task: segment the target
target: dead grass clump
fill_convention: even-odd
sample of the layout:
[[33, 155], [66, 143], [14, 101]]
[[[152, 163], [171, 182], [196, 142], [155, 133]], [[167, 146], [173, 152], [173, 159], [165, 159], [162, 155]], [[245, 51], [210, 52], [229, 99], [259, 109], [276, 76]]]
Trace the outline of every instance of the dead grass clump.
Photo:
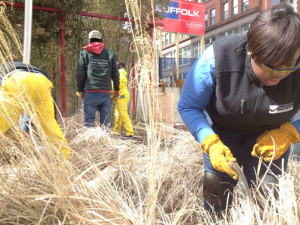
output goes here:
[[[43, 224], [47, 225], [58, 224], [161, 224], [299, 224], [299, 178], [299, 164], [291, 163], [290, 174], [285, 174], [279, 184], [280, 199], [274, 199], [271, 195], [267, 198], [253, 197], [250, 202], [238, 191], [234, 192], [234, 205], [223, 218], [217, 219], [214, 214], [210, 215], [203, 208], [202, 195], [203, 161], [199, 145], [193, 138], [188, 131], [177, 130], [154, 119], [154, 110], [157, 100], [152, 97], [155, 90], [153, 59], [154, 52], [151, 39], [145, 30], [139, 30], [133, 33], [135, 46], [138, 57], [136, 69], [138, 80], [139, 92], [143, 93], [148, 103], [148, 108], [143, 107], [145, 125], [139, 127], [138, 138], [124, 139], [114, 136], [100, 127], [87, 129], [83, 127], [83, 116], [82, 111], [67, 120], [61, 119], [61, 125], [71, 148], [72, 158], [70, 162], [60, 157], [60, 152], [51, 142], [41, 128], [38, 119], [32, 118], [36, 128], [32, 130], [30, 136], [25, 138], [17, 124], [12, 125], [10, 133], [0, 138], [0, 186], [0, 224]], [[127, 0], [126, 5], [141, 28], [141, 13], [138, 2]], [[0, 54], [1, 60], [5, 62], [4, 54]], [[23, 104], [23, 100], [19, 99], [18, 104]], [[30, 113], [35, 116], [35, 111]], [[29, 107], [24, 105], [25, 110]], [[2, 15], [0, 10], [0, 21]]]
[[[148, 199], [150, 186], [149, 178], [153, 179], [155, 186], [155, 224], [279, 224], [298, 224], [299, 196], [296, 191], [299, 187], [299, 182], [290, 174], [285, 175], [280, 182], [279, 187], [281, 197], [277, 200], [271, 197], [264, 199], [256, 197], [250, 202], [236, 190], [234, 198], [234, 206], [228, 210], [229, 214], [218, 220], [203, 209], [202, 194], [203, 164], [202, 154], [197, 143], [188, 132], [174, 129], [161, 124], [158, 128], [163, 134], [164, 129], [169, 137], [165, 140], [162, 134], [156, 158], [154, 178], [150, 176], [149, 164], [151, 160], [149, 156], [148, 136], [143, 139], [123, 139], [106, 132], [100, 127], [85, 129], [80, 121], [70, 118], [65, 120], [66, 132], [74, 134], [74, 137], [68, 136], [73, 155], [71, 163], [58, 160], [54, 157], [46, 157], [38, 153], [39, 149], [35, 149], [31, 139], [20, 139], [21, 149], [11, 143], [4, 144], [11, 139], [2, 138], [2, 148], [13, 148], [19, 157], [18, 161], [7, 164], [2, 163], [0, 181], [0, 224], [126, 224], [145, 224], [150, 223]], [[299, 164], [291, 161], [289, 171], [297, 175]], [[45, 149], [46, 155], [51, 156], [52, 150]], [[73, 116], [79, 118], [83, 114]], [[262, 210], [258, 205], [264, 205]]]

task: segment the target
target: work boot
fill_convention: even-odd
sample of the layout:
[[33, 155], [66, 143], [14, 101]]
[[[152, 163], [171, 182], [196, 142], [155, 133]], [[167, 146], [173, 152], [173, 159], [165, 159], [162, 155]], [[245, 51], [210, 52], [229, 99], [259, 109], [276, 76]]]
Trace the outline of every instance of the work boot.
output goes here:
[[127, 135], [127, 134], [123, 137], [126, 138], [133, 138], [133, 135]]

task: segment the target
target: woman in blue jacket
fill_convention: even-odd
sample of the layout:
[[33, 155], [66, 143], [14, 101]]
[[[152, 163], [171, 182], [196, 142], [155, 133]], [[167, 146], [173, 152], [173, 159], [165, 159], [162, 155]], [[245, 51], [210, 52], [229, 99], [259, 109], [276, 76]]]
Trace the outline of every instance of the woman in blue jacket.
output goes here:
[[[253, 22], [247, 34], [233, 35], [215, 41], [212, 46], [208, 47], [193, 66], [186, 79], [178, 105], [178, 109], [183, 120], [191, 133], [201, 145], [201, 149], [204, 153], [204, 162], [205, 172], [203, 184], [204, 203], [206, 209], [211, 210], [211, 205], [217, 213], [226, 208], [228, 198], [229, 205], [232, 198], [229, 194], [237, 183], [238, 173], [232, 166], [232, 162], [236, 162], [242, 167], [249, 186], [262, 182], [261, 188], [267, 186], [274, 187], [278, 180], [278, 176], [286, 169], [289, 154], [287, 150], [291, 144], [299, 142], [300, 121], [288, 122], [299, 111], [300, 103], [300, 66], [299, 62], [300, 48], [300, 17], [289, 4], [280, 4], [260, 13]], [[203, 110], [207, 111], [212, 121], [212, 126], [208, 122]], [[259, 167], [260, 158], [266, 162]]]

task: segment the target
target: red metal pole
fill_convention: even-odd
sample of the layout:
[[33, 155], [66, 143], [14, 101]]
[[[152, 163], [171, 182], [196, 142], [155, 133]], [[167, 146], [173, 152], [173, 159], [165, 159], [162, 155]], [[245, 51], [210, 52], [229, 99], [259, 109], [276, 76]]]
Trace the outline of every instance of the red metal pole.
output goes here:
[[66, 116], [66, 104], [65, 87], [65, 46], [64, 29], [64, 17], [65, 16], [61, 15], [60, 20], [60, 30], [61, 48], [61, 74], [62, 92], [62, 115], [64, 119]]
[[[150, 26], [150, 30], [149, 33], [150, 31], [150, 36], [153, 43], [153, 28], [154, 27]], [[152, 82], [152, 75], [150, 71], [149, 74], [149, 78], [151, 83], [151, 87], [153, 83]], [[153, 58], [153, 54], [151, 53], [150, 52], [151, 58]]]
[[[54, 41], [52, 38], [51, 43], [52, 56], [54, 61], [52, 61], [52, 82], [55, 88], [55, 81], [56, 77], [55, 70], [56, 65], [55, 60], [55, 54], [54, 45]], [[53, 91], [53, 95], [52, 96], [55, 101], [56, 96], [55, 95], [55, 91]]]
[[134, 54], [132, 54], [132, 119], [134, 122], [136, 118], [135, 105], [135, 63]]
[[[130, 21], [133, 23], [135, 23], [136, 22], [132, 19], [120, 17], [112, 16], [107, 15], [99, 14], [84, 12], [75, 12], [75, 14], [80, 14], [78, 15], [90, 17], [107, 19], [111, 20], [124, 21]], [[33, 9], [36, 10], [47, 11], [52, 12], [56, 12], [61, 13], [61, 10], [56, 8], [52, 8], [39, 6], [33, 6]], [[22, 3], [13, 3], [5, 2], [3, 3], [7, 6], [14, 7], [24, 8], [24, 4]], [[155, 22], [156, 26], [161, 26], [164, 24], [160, 22]], [[150, 25], [153, 25], [153, 22], [151, 21], [147, 23]]]
[[[52, 57], [54, 61], [53, 60], [52, 67], [52, 79], [54, 90], [52, 94], [52, 99], [53, 97], [54, 102], [56, 102], [56, 88], [55, 90], [56, 84], [55, 80], [56, 78], [55, 69], [56, 65], [55, 60], [54, 42], [53, 38], [51, 41], [51, 43]], [[56, 117], [56, 107], [54, 107], [55, 119]]]
[[[64, 16], [61, 16], [60, 21], [61, 44], [61, 70], [62, 76], [61, 74], [62, 88], [62, 113], [63, 117], [66, 117], [66, 106], [65, 85], [65, 49], [64, 28]], [[134, 20], [130, 20], [129, 18], [125, 18], [92, 13], [82, 12], [74, 12], [79, 15], [83, 16], [99, 18], [122, 21], [129, 21], [134, 22]], [[132, 69], [133, 67], [132, 76], [132, 80], [133, 84], [132, 95], [133, 99], [132, 103], [133, 115], [133, 119], [135, 119], [135, 83], [134, 56], [132, 56], [133, 61], [132, 62]], [[37, 10], [53, 12], [61, 13], [61, 10], [56, 8], [52, 8], [39, 6], [33, 6], [33, 9]], [[5, 2], [3, 3], [7, 6], [15, 7], [24, 8], [24, 4], [20, 3], [13, 3]], [[163, 24], [164, 23], [156, 22], [156, 26], [162, 26]], [[147, 23], [153, 27], [154, 23], [151, 21]], [[152, 37], [152, 32], [151, 35]]]

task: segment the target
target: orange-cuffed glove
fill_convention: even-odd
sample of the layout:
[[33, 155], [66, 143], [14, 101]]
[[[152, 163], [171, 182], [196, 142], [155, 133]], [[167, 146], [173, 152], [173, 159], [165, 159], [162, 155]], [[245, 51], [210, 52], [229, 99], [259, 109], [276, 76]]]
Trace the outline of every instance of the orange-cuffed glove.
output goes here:
[[113, 95], [112, 100], [116, 100], [117, 99], [120, 97], [120, 92], [119, 91], [115, 91]]
[[[296, 128], [289, 122], [285, 122], [278, 128], [267, 131], [258, 137], [251, 153], [252, 157], [258, 156], [262, 156], [264, 161], [268, 162], [272, 160], [276, 160], [280, 158], [287, 150], [292, 143], [296, 143], [300, 141], [299, 133], [298, 132]], [[274, 148], [275, 145], [275, 150]]]
[[76, 94], [80, 99], [84, 99], [84, 92], [76, 92]]
[[235, 171], [229, 164], [231, 162], [236, 162], [236, 158], [234, 158], [229, 148], [222, 143], [224, 142], [222, 142], [217, 134], [212, 134], [205, 138], [201, 145], [201, 148], [205, 153], [210, 155], [210, 160], [214, 168], [219, 171], [222, 172], [226, 173], [236, 180], [238, 179], [238, 175]]

